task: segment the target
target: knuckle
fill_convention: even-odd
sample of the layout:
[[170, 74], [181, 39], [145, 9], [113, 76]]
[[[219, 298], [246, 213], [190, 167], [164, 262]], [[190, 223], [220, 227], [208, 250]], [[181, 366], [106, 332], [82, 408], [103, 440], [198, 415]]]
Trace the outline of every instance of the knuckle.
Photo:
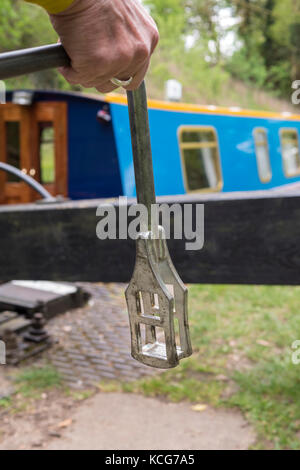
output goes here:
[[119, 51], [118, 57], [116, 59], [116, 63], [120, 64], [122, 68], [123, 67], [126, 68], [131, 63], [132, 59], [132, 54], [130, 50], [124, 47], [119, 50]]
[[136, 60], [143, 62], [150, 56], [150, 51], [146, 43], [142, 42], [140, 42], [135, 45], [135, 51], [134, 56]]

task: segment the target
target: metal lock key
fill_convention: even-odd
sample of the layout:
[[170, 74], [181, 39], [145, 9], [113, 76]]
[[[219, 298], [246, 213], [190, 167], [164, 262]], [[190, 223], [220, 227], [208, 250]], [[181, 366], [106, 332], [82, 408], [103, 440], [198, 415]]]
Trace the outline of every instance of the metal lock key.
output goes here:
[[[175, 367], [182, 358], [190, 356], [192, 352], [188, 323], [187, 302], [188, 292], [174, 267], [169, 254], [163, 227], [158, 226], [158, 220], [151, 220], [151, 214], [156, 212], [151, 208], [156, 204], [148, 114], [145, 82], [136, 91], [127, 91], [136, 186], [137, 202], [146, 206], [148, 218], [142, 222], [142, 230], [136, 242], [136, 262], [133, 276], [126, 290], [126, 297], [129, 315], [131, 332], [132, 356], [139, 361], [150, 366], [165, 369]], [[177, 323], [177, 335], [175, 326]]]

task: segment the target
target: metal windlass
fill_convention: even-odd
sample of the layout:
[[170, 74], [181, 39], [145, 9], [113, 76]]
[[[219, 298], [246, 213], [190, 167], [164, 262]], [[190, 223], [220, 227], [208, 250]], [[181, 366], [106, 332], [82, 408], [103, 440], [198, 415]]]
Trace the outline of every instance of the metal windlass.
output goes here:
[[143, 220], [140, 235], [137, 241], [136, 254], [136, 263], [132, 279], [126, 291], [126, 297], [130, 321], [132, 345], [132, 356], [139, 361], [150, 366], [160, 368], [171, 368], [177, 366], [180, 359], [190, 356], [192, 352], [188, 323], [187, 302], [188, 291], [182, 282], [172, 263], [165, 238], [164, 231], [151, 216], [155, 211], [151, 210], [156, 201], [154, 183], [146, 91], [144, 82], [138, 90], [127, 92], [136, 183], [137, 201], [145, 206], [147, 210], [147, 220]]

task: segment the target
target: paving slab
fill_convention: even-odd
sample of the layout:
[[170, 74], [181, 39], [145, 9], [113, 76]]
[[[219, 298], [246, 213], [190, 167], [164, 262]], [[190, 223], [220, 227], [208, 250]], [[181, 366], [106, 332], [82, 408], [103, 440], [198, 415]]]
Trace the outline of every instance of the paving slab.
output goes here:
[[201, 412], [197, 412], [191, 409], [191, 405], [187, 403], [176, 404], [163, 402], [157, 399], [147, 398], [140, 395], [116, 393], [100, 393], [85, 402], [75, 412], [73, 416], [73, 424], [65, 431], [60, 439], [53, 440], [45, 449], [54, 450], [156, 450], [164, 449], [173, 450], [246, 450], [255, 442], [255, 436], [253, 431], [239, 412], [228, 410], [216, 410], [209, 408]]

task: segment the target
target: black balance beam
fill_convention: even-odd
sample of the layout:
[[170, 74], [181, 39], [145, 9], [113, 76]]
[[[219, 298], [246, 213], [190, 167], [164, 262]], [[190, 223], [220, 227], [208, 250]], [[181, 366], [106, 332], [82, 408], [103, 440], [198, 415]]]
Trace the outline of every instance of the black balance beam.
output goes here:
[[[199, 251], [185, 251], [186, 240], [169, 240], [168, 244], [173, 261], [184, 282], [194, 283], [300, 285], [300, 192], [273, 191], [184, 196], [158, 198], [158, 202], [200, 204], [205, 204], [205, 239], [204, 248]], [[131, 240], [99, 240], [96, 236], [96, 226], [100, 219], [96, 214], [96, 209], [104, 200], [88, 200], [49, 204], [31, 204], [15, 206], [0, 206], [0, 280], [33, 280], [111, 282], [128, 282], [131, 278], [135, 257], [135, 242]]]

